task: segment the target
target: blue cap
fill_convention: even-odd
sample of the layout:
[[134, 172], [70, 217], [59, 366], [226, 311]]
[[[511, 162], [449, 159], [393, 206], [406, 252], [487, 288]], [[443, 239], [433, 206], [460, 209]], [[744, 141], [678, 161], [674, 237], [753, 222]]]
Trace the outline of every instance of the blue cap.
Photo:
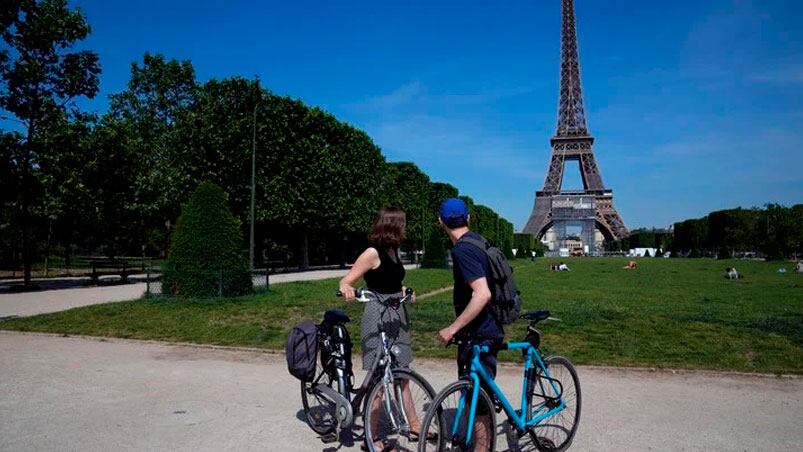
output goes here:
[[466, 223], [469, 215], [468, 208], [465, 202], [458, 198], [449, 198], [442, 202], [439, 211], [439, 215], [444, 224], [450, 227], [454, 227], [462, 223]]

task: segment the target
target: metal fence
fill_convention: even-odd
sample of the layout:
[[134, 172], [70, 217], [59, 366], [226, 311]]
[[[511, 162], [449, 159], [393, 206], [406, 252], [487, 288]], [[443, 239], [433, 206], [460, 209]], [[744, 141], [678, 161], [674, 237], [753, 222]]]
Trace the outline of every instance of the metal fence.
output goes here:
[[[216, 292], [216, 297], [224, 297], [228, 281], [232, 277], [232, 273], [224, 269], [218, 270], [187, 270], [190, 272], [204, 283], [212, 288], [212, 292]], [[170, 290], [164, 292], [162, 281], [162, 272], [160, 268], [145, 268], [146, 284], [145, 297], [169, 297], [173, 296]], [[266, 269], [255, 269], [250, 271], [254, 292], [265, 291], [269, 289], [269, 276], [270, 272]]]

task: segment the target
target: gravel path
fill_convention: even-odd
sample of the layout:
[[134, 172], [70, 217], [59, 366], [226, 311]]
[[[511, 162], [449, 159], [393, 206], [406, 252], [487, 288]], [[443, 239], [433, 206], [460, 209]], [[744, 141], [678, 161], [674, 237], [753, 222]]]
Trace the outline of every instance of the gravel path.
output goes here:
[[[298, 383], [288, 375], [283, 356], [261, 352], [122, 340], [105, 340], [0, 332], [0, 444], [1, 451], [37, 450], [126, 451], [130, 450], [239, 451], [358, 451], [359, 445], [322, 442], [297, 416], [300, 406]], [[695, 451], [803, 450], [803, 378], [781, 378], [693, 372], [654, 372], [583, 367], [579, 368], [584, 400], [581, 426], [572, 451]], [[413, 364], [438, 390], [454, 378], [453, 362], [424, 360]], [[502, 366], [498, 381], [512, 396], [518, 393], [517, 367]]]
[[[104, 303], [126, 301], [141, 297], [146, 291], [146, 283], [132, 283], [106, 286], [74, 288], [22, 293], [0, 293], [0, 317], [28, 316], [66, 310], [78, 307]], [[346, 274], [348, 270], [321, 270], [305, 272], [270, 275], [270, 284], [300, 281], [307, 281], [341, 277]], [[417, 268], [413, 265], [405, 265], [408, 270]]]

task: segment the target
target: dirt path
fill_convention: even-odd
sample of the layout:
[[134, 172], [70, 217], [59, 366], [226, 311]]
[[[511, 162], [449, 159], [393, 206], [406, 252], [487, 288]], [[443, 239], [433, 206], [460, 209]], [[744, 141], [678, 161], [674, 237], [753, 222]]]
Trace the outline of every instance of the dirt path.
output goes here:
[[[0, 450], [63, 450], [102, 451], [152, 450], [357, 451], [359, 446], [322, 442], [297, 416], [300, 406], [298, 383], [287, 374], [283, 356], [258, 352], [119, 340], [105, 340], [0, 332]], [[752, 450], [797, 451], [803, 449], [803, 378], [780, 378], [701, 373], [650, 372], [583, 367], [579, 368], [584, 400], [581, 426], [572, 451], [633, 451]], [[454, 367], [451, 362], [425, 360], [413, 364], [438, 390], [454, 378]], [[504, 366], [500, 373], [500, 386], [514, 396], [519, 393], [515, 367]]]
[[[104, 303], [126, 301], [141, 297], [146, 291], [146, 283], [133, 283], [107, 286], [74, 288], [22, 293], [0, 293], [0, 318], [17, 316], [21, 317], [66, 310], [78, 307]], [[317, 270], [315, 271], [270, 275], [270, 283], [275, 284], [288, 282], [317, 280], [340, 277], [346, 274], [347, 270]], [[406, 265], [407, 270], [414, 269], [415, 265]]]

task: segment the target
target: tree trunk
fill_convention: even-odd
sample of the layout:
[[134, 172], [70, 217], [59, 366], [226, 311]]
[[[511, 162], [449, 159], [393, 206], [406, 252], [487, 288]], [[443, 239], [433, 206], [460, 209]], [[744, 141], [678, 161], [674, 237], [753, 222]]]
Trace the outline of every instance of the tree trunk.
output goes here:
[[65, 248], [65, 253], [64, 257], [65, 263], [65, 270], [66, 268], [68, 274], [71, 274], [70, 268], [71, 262], [71, 251], [72, 244], [70, 243], [69, 242]]
[[44, 264], [44, 276], [48, 278], [49, 266], [49, 256], [51, 248], [52, 230], [52, 220], [48, 220], [48, 229], [45, 249]]
[[309, 265], [308, 234], [306, 230], [299, 231], [299, 267], [301, 270], [305, 270], [309, 269]]
[[347, 238], [345, 235], [340, 242], [339, 257], [339, 265], [341, 269], [345, 269], [347, 264], [346, 259]]
[[25, 287], [31, 287], [31, 270], [30, 241], [28, 227], [26, 219], [24, 217], [27, 215], [23, 214], [23, 249], [22, 258], [23, 262], [24, 284]]

